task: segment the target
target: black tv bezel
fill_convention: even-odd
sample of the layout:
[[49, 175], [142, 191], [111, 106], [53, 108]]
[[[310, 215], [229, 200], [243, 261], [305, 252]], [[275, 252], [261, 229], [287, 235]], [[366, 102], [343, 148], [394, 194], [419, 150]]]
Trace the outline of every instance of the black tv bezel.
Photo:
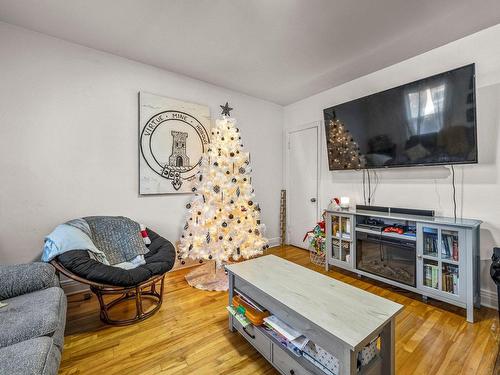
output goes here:
[[328, 131], [328, 125], [326, 117], [326, 113], [336, 107], [341, 105], [380, 94], [391, 90], [398, 89], [405, 86], [417, 83], [424, 80], [437, 77], [449, 73], [468, 67], [472, 67], [473, 89], [474, 127], [474, 135], [476, 143], [474, 159], [469, 161], [448, 162], [418, 163], [395, 164], [384, 166], [373, 166], [361, 168], [331, 168], [330, 164], [330, 160], [328, 156], [328, 144], [327, 149], [328, 166], [330, 171], [350, 171], [354, 170], [357, 171], [365, 169], [379, 169], [404, 168], [432, 166], [455, 165], [478, 164], [478, 149], [477, 126], [477, 112], [476, 89], [476, 75], [475, 62], [446, 71], [400, 85], [368, 95], [363, 96], [344, 102], [335, 105], [324, 109], [323, 111], [323, 115], [325, 131], [325, 136]]

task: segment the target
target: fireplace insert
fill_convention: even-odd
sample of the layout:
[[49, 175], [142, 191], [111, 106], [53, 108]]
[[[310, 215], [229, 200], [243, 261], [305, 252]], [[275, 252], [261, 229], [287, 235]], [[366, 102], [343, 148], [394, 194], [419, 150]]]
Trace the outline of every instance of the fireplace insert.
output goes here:
[[356, 235], [357, 240], [356, 253], [356, 263], [357, 269], [411, 286], [416, 286], [416, 242], [406, 239], [402, 239], [385, 236], [382, 234], [374, 234], [358, 231]]

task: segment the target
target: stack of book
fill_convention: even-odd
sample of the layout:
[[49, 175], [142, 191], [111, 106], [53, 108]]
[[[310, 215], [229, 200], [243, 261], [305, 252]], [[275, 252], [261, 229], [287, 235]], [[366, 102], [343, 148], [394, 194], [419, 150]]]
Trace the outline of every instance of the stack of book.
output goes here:
[[447, 273], [443, 273], [442, 278], [442, 287], [443, 291], [450, 292], [448, 293], [458, 294], [458, 274], [455, 272], [451, 272]]
[[457, 236], [449, 234], [445, 235], [443, 233], [442, 238], [443, 253], [447, 259], [452, 259], [455, 261], [459, 261], [458, 240]]
[[438, 276], [439, 270], [438, 265], [430, 264], [424, 264], [424, 285], [434, 288], [438, 289]]
[[437, 256], [437, 236], [432, 235], [428, 233], [427, 232], [424, 238], [424, 254], [427, 254]]

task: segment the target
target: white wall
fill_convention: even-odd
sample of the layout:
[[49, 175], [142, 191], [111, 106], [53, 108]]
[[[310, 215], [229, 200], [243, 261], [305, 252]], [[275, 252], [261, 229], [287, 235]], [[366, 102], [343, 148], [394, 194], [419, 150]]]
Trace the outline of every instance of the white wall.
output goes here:
[[[490, 305], [495, 303], [495, 288], [488, 271], [493, 246], [500, 246], [500, 156], [498, 150], [499, 142], [500, 104], [500, 24], [439, 48], [313, 96], [285, 107], [284, 121], [286, 130], [322, 119], [322, 109], [470, 63], [476, 63], [477, 104], [479, 165], [456, 166], [458, 216], [480, 219], [484, 221], [481, 231], [481, 282], [483, 302]], [[380, 180], [372, 203], [378, 205], [435, 209], [438, 215], [453, 216], [451, 181], [450, 170], [445, 167], [421, 167], [377, 171]], [[331, 197], [344, 195], [352, 197], [356, 203], [362, 204], [361, 172], [330, 172], [327, 165], [326, 151], [322, 151], [320, 191], [322, 207], [326, 207]], [[322, 141], [325, 148], [324, 135]]]
[[252, 154], [253, 180], [257, 200], [262, 206], [262, 221], [268, 226], [267, 237], [278, 238], [279, 214], [279, 196], [282, 185], [282, 141], [283, 107], [159, 69], [6, 24], [0, 24], [0, 263], [19, 263], [39, 259], [44, 236], [58, 224], [72, 218], [90, 215], [125, 215], [144, 223], [174, 242], [179, 237], [189, 195], [138, 196], [138, 91], [145, 91], [210, 106], [212, 118], [220, 114], [219, 105], [228, 101], [235, 109], [232, 114], [238, 121], [245, 147]]

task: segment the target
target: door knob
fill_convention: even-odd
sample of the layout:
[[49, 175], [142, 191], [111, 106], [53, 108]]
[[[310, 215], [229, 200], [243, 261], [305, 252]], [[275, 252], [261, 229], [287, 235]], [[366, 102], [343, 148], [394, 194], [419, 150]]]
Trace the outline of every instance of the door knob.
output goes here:
[[309, 200], [313, 203], [316, 202], [316, 198], [312, 198]]

